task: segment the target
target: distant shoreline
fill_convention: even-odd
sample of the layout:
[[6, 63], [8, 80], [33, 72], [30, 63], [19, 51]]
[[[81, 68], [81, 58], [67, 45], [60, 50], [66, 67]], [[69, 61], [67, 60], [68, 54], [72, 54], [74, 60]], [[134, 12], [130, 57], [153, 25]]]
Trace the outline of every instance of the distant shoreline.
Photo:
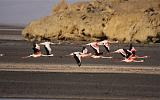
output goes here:
[[3, 25], [0, 25], [0, 40], [24, 40], [24, 39], [21, 34], [21, 33], [24, 28], [19, 26], [4, 25]]
[[26, 26], [20, 25], [10, 25], [0, 24], [0, 29], [24, 29], [25, 27]]

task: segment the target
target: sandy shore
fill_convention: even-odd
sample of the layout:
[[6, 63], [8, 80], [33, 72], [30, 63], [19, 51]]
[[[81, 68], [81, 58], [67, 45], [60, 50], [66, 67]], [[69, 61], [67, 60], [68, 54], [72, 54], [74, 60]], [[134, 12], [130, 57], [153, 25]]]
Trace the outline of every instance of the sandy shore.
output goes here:
[[145, 67], [127, 66], [123, 67], [125, 66], [113, 66], [109, 65], [103, 66], [84, 66], [78, 67], [74, 65], [58, 65], [42, 64], [22, 64], [18, 63], [18, 64], [13, 63], [10, 63], [6, 64], [0, 64], [0, 71], [26, 71], [43, 72], [64, 72], [81, 73], [127, 73], [144, 74], [156, 74], [160, 75], [160, 66], [154, 67], [147, 66]]

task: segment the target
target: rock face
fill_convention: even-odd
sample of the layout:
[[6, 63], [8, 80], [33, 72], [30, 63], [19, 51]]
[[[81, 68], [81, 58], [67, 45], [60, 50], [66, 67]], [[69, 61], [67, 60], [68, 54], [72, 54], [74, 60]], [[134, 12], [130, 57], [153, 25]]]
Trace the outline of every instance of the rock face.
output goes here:
[[32, 22], [23, 30], [22, 35], [28, 40], [47, 40], [45, 39], [54, 40], [88, 40], [86, 41], [97, 40], [107, 39], [116, 40], [126, 43], [130, 42], [141, 43], [148, 43], [150, 42], [155, 43], [160, 42], [160, 0], [96, 0], [88, 2], [80, 2], [73, 4], [68, 4], [63, 0], [61, 0], [59, 4], [58, 4], [54, 7], [51, 15]]

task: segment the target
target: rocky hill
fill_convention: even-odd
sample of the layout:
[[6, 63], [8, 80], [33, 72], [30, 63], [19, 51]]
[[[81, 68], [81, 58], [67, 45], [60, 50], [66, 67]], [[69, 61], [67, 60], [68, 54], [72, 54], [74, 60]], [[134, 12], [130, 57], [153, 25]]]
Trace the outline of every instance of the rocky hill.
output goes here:
[[53, 7], [52, 14], [43, 18], [36, 20], [32, 22], [23, 30], [22, 34], [25, 38], [26, 39], [31, 41], [36, 40], [62, 40], [79, 40], [86, 41], [99, 40], [108, 39], [113, 40], [117, 40], [124, 43], [132, 42], [139, 43], [155, 43], [160, 42], [160, 0], [94, 0], [87, 2], [80, 2], [72, 4], [68, 4], [65, 0], [61, 0], [57, 5]]

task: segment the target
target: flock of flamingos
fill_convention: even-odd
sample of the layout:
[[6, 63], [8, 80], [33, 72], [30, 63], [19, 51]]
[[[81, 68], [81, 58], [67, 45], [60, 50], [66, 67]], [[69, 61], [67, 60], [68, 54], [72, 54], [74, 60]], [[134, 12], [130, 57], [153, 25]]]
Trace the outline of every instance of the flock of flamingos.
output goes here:
[[[93, 42], [83, 45], [82, 51], [78, 51], [71, 53], [68, 55], [65, 56], [73, 56], [78, 66], [81, 66], [82, 59], [85, 58], [106, 58], [111, 59], [114, 57], [110, 56], [103, 56], [103, 52], [100, 52], [99, 46], [101, 46], [101, 45], [105, 47], [107, 53], [110, 54], [114, 54], [116, 53], [121, 54], [123, 59], [119, 61], [122, 62], [144, 62], [144, 60], [140, 59], [139, 61], [138, 58], [148, 58], [148, 56], [140, 56], [136, 55], [136, 51], [137, 51], [133, 46], [131, 43], [129, 49], [124, 48], [116, 50], [111, 52], [110, 49], [110, 44], [113, 43], [118, 43], [118, 41], [112, 42], [108, 40], [102, 40], [104, 41], [97, 42]], [[50, 46], [50, 45], [55, 44], [60, 44], [60, 42], [58, 43], [53, 43], [49, 41], [47, 41], [42, 43], [37, 44], [39, 43], [34, 43], [33, 46], [33, 54], [29, 55], [30, 56], [23, 57], [21, 58], [25, 58], [34, 57], [34, 58], [46, 56], [51, 57], [55, 55], [52, 54], [52, 50]], [[40, 46], [43, 45], [46, 51], [46, 54], [42, 54], [41, 51], [41, 50]], [[91, 47], [94, 51], [94, 53], [89, 52], [88, 47]], [[3, 54], [0, 55], [3, 56]]]

